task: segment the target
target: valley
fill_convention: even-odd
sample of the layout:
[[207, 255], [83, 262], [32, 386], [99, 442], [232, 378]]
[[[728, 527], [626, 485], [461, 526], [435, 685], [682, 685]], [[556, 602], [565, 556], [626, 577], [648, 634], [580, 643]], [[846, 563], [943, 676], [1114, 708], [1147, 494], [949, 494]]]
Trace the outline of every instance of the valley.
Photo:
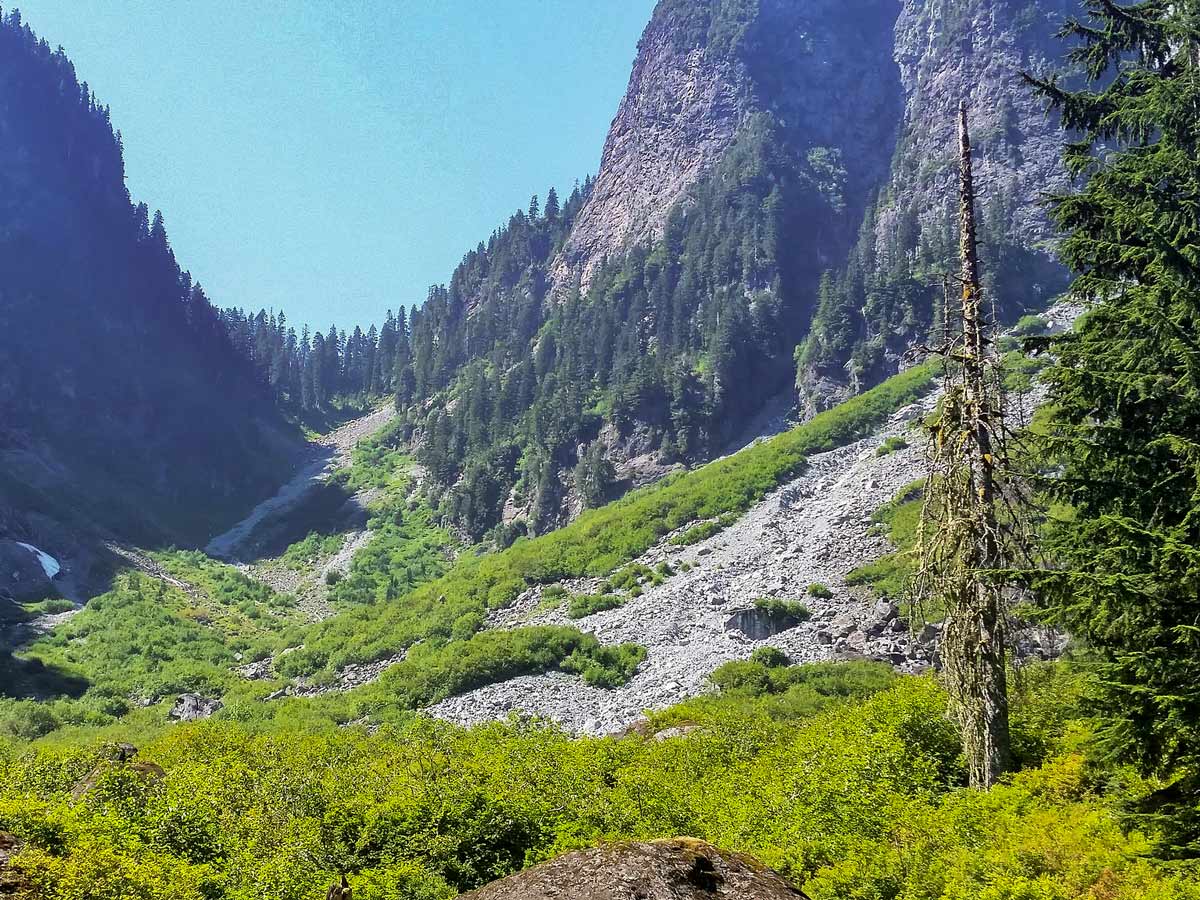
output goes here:
[[[391, 52], [430, 23], [359, 8], [288, 33], [305, 60], [354, 62], [252, 81], [253, 91], [300, 91], [310, 146], [252, 140], [280, 182], [237, 212], [259, 222], [273, 283], [212, 299], [169, 239], [163, 215], [130, 195], [122, 120], [17, 10], [0, 10], [0, 897], [30, 900], [444, 900], [463, 897], [671, 900], [764, 895], [825, 900], [1200, 900], [1200, 606], [1200, 276], [1200, 19], [1189, 3], [1034, 0], [658, 0], [649, 12], [593, 176], [533, 196], [497, 223], [415, 304], [405, 270], [360, 273], [392, 290], [372, 320], [349, 321], [361, 287], [325, 275], [362, 269], [383, 240], [429, 238], [517, 174], [476, 185], [464, 159], [451, 189], [406, 165], [415, 148], [356, 146], [412, 111], [389, 105], [408, 81], [441, 91], [432, 69]], [[496, 64], [511, 14], [458, 25], [483, 78], [459, 65], [454, 76], [502, 105], [514, 62]], [[506, 166], [566, 143], [557, 113], [511, 146], [489, 137]], [[251, 116], [200, 67], [185, 73], [231, 109], [196, 109], [196, 119], [239, 135]], [[422, 143], [481, 141], [475, 120], [447, 100], [444, 130], [412, 119]], [[248, 11], [244, 37], [256, 60], [279, 59], [281, 30]], [[366, 200], [394, 180], [410, 189], [414, 209], [381, 211]], [[334, 122], [347, 171], [311, 168]], [[322, 234], [305, 233], [292, 197], [323, 206]], [[352, 243], [335, 227], [344, 197], [357, 198]], [[334, 324], [318, 330], [291, 314], [294, 298]], [[575, 14], [557, 7], [525, 12], [546, 29]], [[305, 183], [288, 182], [285, 151], [306, 160]]]

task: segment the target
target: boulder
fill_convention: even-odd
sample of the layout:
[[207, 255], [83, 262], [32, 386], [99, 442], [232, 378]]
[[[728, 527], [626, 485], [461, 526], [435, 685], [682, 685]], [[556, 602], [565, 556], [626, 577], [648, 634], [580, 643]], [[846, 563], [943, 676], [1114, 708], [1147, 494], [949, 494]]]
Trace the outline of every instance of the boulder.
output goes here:
[[195, 693], [187, 693], [179, 696], [169, 714], [169, 718], [183, 722], [198, 720], [208, 718], [221, 709], [223, 705], [220, 700], [205, 698]]
[[595, 848], [573, 852], [463, 895], [464, 900], [565, 900], [697, 900], [719, 897], [723, 900], [799, 900], [804, 896], [777, 874], [747, 856], [722, 851], [702, 841], [684, 838], [646, 842], [608, 844]]

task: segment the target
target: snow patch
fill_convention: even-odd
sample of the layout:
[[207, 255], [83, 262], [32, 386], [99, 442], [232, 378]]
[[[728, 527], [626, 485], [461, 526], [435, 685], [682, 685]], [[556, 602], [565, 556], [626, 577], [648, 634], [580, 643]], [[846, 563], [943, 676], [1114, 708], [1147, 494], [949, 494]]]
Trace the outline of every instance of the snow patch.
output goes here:
[[59, 561], [33, 545], [21, 542], [16, 542], [21, 546], [25, 548], [37, 556], [38, 560], [42, 567], [47, 578], [52, 579], [60, 573], [61, 567]]

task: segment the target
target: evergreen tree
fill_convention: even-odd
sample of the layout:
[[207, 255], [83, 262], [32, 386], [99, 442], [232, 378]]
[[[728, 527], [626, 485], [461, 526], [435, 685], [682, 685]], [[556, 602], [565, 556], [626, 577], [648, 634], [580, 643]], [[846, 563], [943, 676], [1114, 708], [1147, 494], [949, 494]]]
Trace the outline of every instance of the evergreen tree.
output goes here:
[[1073, 138], [1064, 158], [1083, 187], [1054, 201], [1054, 213], [1066, 236], [1060, 252], [1077, 274], [1071, 294], [1088, 307], [1073, 333], [1055, 342], [1059, 361], [1049, 374], [1054, 418], [1048, 443], [1060, 472], [1050, 486], [1072, 514], [1054, 521], [1049, 545], [1056, 569], [1040, 578], [1054, 621], [1066, 627], [1100, 659], [1099, 688], [1112, 752], [1162, 780], [1161, 806], [1172, 819], [1171, 838], [1180, 853], [1200, 852], [1200, 377], [1200, 65], [1200, 7], [1195, 0], [1148, 0], [1123, 7], [1110, 0], [1087, 0], [1088, 20], [1068, 22], [1063, 35], [1079, 43], [1071, 58], [1085, 69], [1090, 85], [1068, 91], [1055, 79], [1029, 79], [1056, 110]]

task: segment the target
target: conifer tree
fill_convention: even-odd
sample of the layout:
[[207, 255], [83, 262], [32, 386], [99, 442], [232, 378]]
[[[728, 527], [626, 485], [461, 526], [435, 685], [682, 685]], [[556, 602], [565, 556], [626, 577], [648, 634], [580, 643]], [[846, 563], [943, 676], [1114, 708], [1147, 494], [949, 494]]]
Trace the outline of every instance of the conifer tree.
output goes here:
[[1109, 0], [1087, 0], [1087, 20], [1069, 20], [1062, 35], [1078, 44], [1071, 59], [1085, 70], [1089, 85], [1069, 91], [1056, 78], [1028, 79], [1055, 110], [1072, 137], [1064, 161], [1082, 187], [1053, 200], [1053, 212], [1065, 235], [1060, 254], [1078, 274], [1070, 294], [1087, 309], [1073, 333], [1054, 342], [1058, 361], [1048, 375], [1054, 416], [1047, 445], [1057, 473], [1050, 488], [1071, 514], [1053, 522], [1049, 545], [1056, 567], [1040, 579], [1053, 618], [1100, 659], [1100, 709], [1106, 718], [1109, 746], [1118, 757], [1161, 779], [1171, 838], [1182, 853], [1200, 851], [1200, 169], [1200, 5], [1194, 0], [1148, 0], [1124, 6]]

